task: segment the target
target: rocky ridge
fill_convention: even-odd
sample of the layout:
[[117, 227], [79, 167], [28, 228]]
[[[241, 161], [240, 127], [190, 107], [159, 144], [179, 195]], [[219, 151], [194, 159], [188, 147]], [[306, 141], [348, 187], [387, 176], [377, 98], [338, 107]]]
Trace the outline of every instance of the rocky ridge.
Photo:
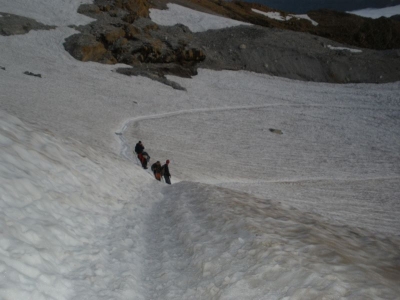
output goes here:
[[[316, 27], [307, 20], [294, 18], [284, 22], [269, 18], [251, 10], [254, 8], [266, 12], [271, 10], [261, 5], [238, 2], [227, 2], [216, 0], [171, 0], [176, 3], [194, 9], [209, 13], [225, 16], [248, 23], [259, 24], [254, 26], [241, 26], [196, 33], [191, 32], [188, 27], [180, 24], [173, 26], [160, 26], [149, 19], [149, 8], [166, 9], [166, 0], [97, 0], [92, 4], [81, 5], [78, 12], [97, 20], [87, 25], [75, 27], [80, 33], [67, 38], [64, 45], [67, 51], [75, 58], [82, 61], [94, 61], [107, 64], [123, 63], [132, 67], [116, 70], [124, 75], [145, 76], [181, 90], [185, 88], [167, 79], [165, 75], [171, 74], [184, 77], [190, 77], [197, 74], [197, 67], [219, 70], [244, 70], [300, 80], [341, 83], [379, 83], [400, 81], [400, 36], [397, 32], [399, 22], [392, 19], [382, 18], [377, 20], [367, 19], [343, 13], [327, 11], [310, 12], [309, 16], [319, 23]], [[0, 34], [23, 34], [32, 29], [39, 30], [52, 28], [29, 19], [7, 14], [8, 17], [0, 18]], [[387, 50], [376, 50], [367, 48], [382, 48]], [[286, 12], [279, 12], [284, 16]]]
[[125, 1], [96, 1], [96, 4], [80, 6], [79, 12], [96, 19], [96, 21], [86, 26], [76, 27], [81, 32], [66, 39], [65, 48], [77, 59], [84, 61], [95, 61], [108, 64], [122, 63], [133, 66], [129, 69], [123, 68], [117, 71], [127, 75], [142, 75], [159, 81], [178, 89], [184, 89], [177, 84], [171, 82], [165, 78], [165, 74], [171, 74], [188, 77], [196, 74], [195, 64], [205, 59], [205, 55], [203, 51], [190, 45], [193, 35], [187, 27], [180, 25], [169, 27], [158, 26], [148, 18], [148, 2], [144, 1], [129, 0]]

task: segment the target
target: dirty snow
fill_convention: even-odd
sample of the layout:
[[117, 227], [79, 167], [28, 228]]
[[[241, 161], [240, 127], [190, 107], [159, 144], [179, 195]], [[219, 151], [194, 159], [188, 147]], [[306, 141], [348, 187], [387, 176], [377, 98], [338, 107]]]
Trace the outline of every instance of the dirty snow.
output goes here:
[[[0, 299], [231, 299], [397, 299], [400, 292], [398, 261], [400, 250], [400, 205], [400, 139], [400, 83], [336, 85], [296, 81], [246, 72], [199, 70], [199, 75], [189, 79], [169, 77], [187, 88], [187, 92], [179, 91], [146, 78], [122, 76], [114, 71], [117, 67], [76, 61], [62, 48], [63, 39], [76, 32], [62, 24], [91, 22], [75, 12], [80, 1], [0, 1], [0, 7], [7, 7], [8, 12], [31, 17], [36, 14], [36, 21], [61, 19], [58, 29], [47, 31], [32, 31], [25, 35], [0, 37], [0, 64], [7, 69], [0, 71]], [[142, 139], [153, 161], [170, 159], [173, 185], [167, 186], [154, 180], [152, 175], [140, 168], [132, 154], [132, 146]], [[42, 74], [42, 78], [23, 75], [25, 71]], [[283, 135], [274, 134], [269, 129], [282, 129]], [[191, 21], [201, 22], [200, 16]]]
[[307, 14], [301, 14], [297, 15], [291, 14], [286, 15], [286, 17], [284, 16], [279, 12], [266, 12], [255, 9], [252, 9], [252, 11], [266, 16], [269, 18], [274, 19], [280, 21], [287, 21], [293, 18], [300, 19], [304, 19], [310, 21], [314, 26], [318, 26], [318, 23], [310, 18]]

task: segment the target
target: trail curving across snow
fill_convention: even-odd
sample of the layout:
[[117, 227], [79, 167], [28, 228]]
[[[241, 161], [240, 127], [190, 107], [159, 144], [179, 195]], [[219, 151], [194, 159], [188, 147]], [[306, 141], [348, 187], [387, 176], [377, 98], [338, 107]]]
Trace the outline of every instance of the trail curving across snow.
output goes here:
[[231, 110], [254, 109], [267, 107], [274, 106], [281, 106], [286, 104], [269, 104], [267, 105], [245, 106], [230, 107], [208, 108], [190, 109], [158, 114], [143, 116], [136, 117], [125, 120], [116, 132], [120, 148], [119, 152], [121, 156], [128, 160], [133, 161], [131, 153], [132, 153], [131, 146], [130, 148], [129, 143], [123, 134], [131, 124], [142, 121], [166, 118], [186, 114], [194, 114], [204, 112], [208, 112], [227, 111]]

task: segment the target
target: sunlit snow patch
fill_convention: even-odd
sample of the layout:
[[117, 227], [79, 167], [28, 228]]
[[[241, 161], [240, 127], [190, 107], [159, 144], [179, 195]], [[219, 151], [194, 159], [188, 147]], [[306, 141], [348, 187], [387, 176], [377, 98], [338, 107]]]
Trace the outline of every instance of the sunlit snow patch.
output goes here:
[[219, 29], [236, 26], [243, 25], [252, 25], [247, 23], [242, 22], [197, 11], [174, 4], [168, 3], [168, 10], [150, 9], [150, 18], [156, 23], [160, 25], [168, 26], [172, 26], [176, 24], [182, 24], [186, 26], [193, 32], [199, 32], [206, 31], [212, 29]]
[[327, 47], [332, 50], [343, 51], [349, 51], [353, 53], [361, 53], [362, 51], [363, 50], [349, 48], [343, 47], [337, 47], [329, 45]]
[[286, 16], [282, 16], [280, 12], [264, 12], [256, 9], [252, 9], [253, 12], [261, 14], [266, 16], [269, 18], [274, 19], [280, 21], [287, 21], [293, 18], [300, 19], [304, 19], [309, 21], [313, 24], [312, 25], [316, 26], [319, 24], [318, 23], [311, 19], [308, 15], [304, 14], [298, 15], [289, 14], [285, 17]]
[[389, 17], [400, 14], [400, 5], [396, 5], [396, 6], [387, 7], [383, 8], [369, 8], [358, 10], [352, 11], [348, 11], [348, 13], [358, 15], [364, 17], [376, 19], [376, 18], [385, 17], [389, 18]]
[[282, 16], [280, 12], [264, 12], [256, 9], [252, 9], [252, 11], [266, 16], [269, 18], [281, 21], [285, 21], [286, 20], [284, 16]]

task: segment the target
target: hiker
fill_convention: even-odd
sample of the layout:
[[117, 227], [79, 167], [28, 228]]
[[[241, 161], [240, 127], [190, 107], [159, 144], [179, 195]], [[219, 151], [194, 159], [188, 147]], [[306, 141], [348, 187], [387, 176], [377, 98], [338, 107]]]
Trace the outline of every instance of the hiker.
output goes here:
[[156, 179], [156, 180], [161, 181], [161, 175], [162, 167], [160, 161], [158, 161], [151, 166], [151, 170], [152, 170]]
[[171, 173], [170, 175], [168, 164], [169, 166], [170, 161], [168, 160], [166, 160], [166, 162], [162, 167], [162, 174], [164, 177], [165, 181], [167, 184], [171, 184], [170, 177], [171, 179]]
[[144, 148], [144, 147], [141, 141], [140, 141], [136, 144], [135, 149], [136, 154], [141, 154], [143, 152]]
[[136, 144], [135, 149], [135, 151], [139, 160], [140, 161], [143, 168], [146, 169], [147, 169], [147, 164], [150, 158], [148, 154], [142, 150], [144, 150], [144, 147], [141, 141], [140, 141]]

